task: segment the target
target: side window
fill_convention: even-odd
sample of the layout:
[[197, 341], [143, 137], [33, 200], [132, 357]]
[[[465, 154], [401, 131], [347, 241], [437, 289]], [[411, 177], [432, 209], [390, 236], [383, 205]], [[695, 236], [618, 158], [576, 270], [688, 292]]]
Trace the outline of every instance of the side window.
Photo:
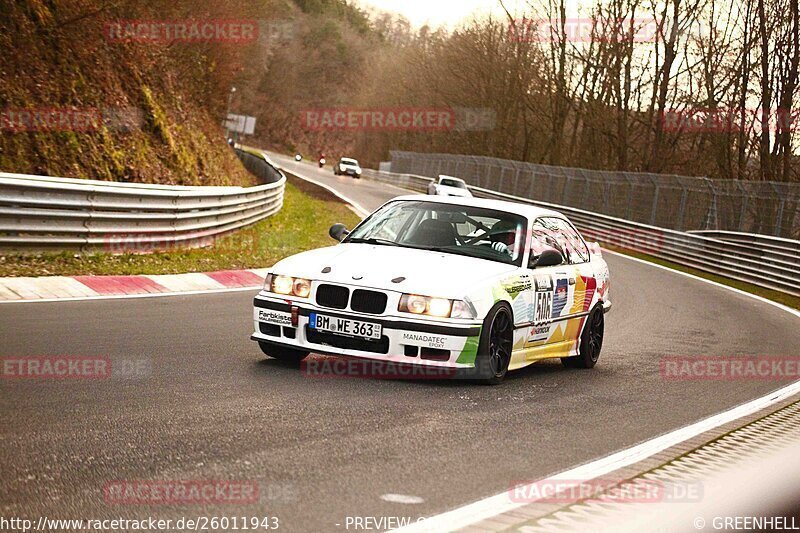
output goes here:
[[574, 264], [585, 263], [590, 261], [590, 252], [584, 241], [572, 225], [567, 221], [563, 219], [558, 219], [567, 242], [573, 253], [572, 262]]
[[550, 218], [540, 218], [535, 221], [532, 226], [531, 256], [539, 256], [545, 248], [554, 248], [562, 253], [562, 254], [569, 262], [568, 250], [565, 249], [563, 239], [559, 239], [560, 232], [558, 226], [554, 223], [558, 219]]
[[589, 251], [583, 240], [570, 223], [563, 219], [551, 217], [541, 219], [544, 226], [548, 228], [552, 233], [551, 234], [560, 245], [560, 249], [570, 264], [579, 264], [588, 262], [590, 259]]

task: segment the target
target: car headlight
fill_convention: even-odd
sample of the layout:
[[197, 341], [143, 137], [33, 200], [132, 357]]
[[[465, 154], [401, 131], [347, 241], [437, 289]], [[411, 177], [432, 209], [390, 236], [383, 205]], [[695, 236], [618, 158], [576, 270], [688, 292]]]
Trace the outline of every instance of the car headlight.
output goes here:
[[282, 275], [268, 274], [265, 281], [264, 289], [277, 294], [294, 296], [302, 298], [306, 298], [310, 295], [311, 289], [311, 280]]
[[298, 297], [306, 298], [310, 295], [311, 289], [311, 284], [310, 280], [305, 279], [301, 278], [295, 278], [293, 281], [292, 288], [293, 294]]
[[418, 314], [423, 314], [427, 311], [428, 298], [423, 296], [407, 294], [403, 294], [401, 298], [399, 306], [400, 311]]
[[399, 311], [415, 314], [422, 314], [445, 318], [475, 318], [475, 313], [471, 306], [465, 302], [460, 300], [454, 300], [410, 294], [402, 294], [398, 308]]

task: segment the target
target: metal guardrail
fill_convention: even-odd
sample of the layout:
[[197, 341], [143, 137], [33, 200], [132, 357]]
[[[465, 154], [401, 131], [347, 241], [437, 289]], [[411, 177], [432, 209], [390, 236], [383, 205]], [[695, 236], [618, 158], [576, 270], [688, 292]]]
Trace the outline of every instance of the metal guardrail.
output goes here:
[[277, 167], [264, 152], [244, 145], [236, 144], [234, 147], [235, 152], [247, 170], [258, 178], [261, 183], [272, 183], [278, 181], [284, 177]]
[[59, 249], [105, 249], [109, 251], [151, 250], [173, 247], [196, 247], [208, 245], [213, 238], [256, 222], [277, 212], [282, 207], [285, 179], [281, 174], [279, 181], [253, 187], [190, 187], [124, 183], [0, 173], [0, 250], [36, 251]]
[[788, 254], [800, 254], [800, 241], [758, 234], [728, 231], [708, 230], [688, 231], [688, 233], [697, 234], [730, 242], [748, 245], [754, 249], [764, 252], [772, 252]]
[[[556, 210], [566, 214], [588, 239], [642, 253], [647, 255], [762, 287], [800, 296], [800, 241], [750, 235], [750, 241], [738, 241], [731, 237], [732, 232], [690, 233], [657, 227], [571, 207], [532, 200], [475, 186], [468, 187], [476, 197], [499, 199], [535, 205]], [[397, 174], [364, 169], [362, 177], [388, 183], [419, 192], [427, 192], [427, 187], [432, 178], [410, 174]]]

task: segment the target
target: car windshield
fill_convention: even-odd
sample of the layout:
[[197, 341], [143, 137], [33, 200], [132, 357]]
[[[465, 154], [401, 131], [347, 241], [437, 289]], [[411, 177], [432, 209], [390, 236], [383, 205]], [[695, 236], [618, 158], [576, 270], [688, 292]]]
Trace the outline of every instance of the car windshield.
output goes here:
[[422, 201], [406, 200], [392, 202], [379, 209], [353, 230], [343, 242], [376, 244], [430, 250], [485, 259], [521, 266], [526, 228], [526, 219], [520, 215], [498, 210], [477, 207]]
[[342, 164], [348, 165], [357, 166], [358, 164], [357, 160], [351, 159], [347, 159], [343, 158], [340, 162]]
[[451, 179], [442, 179], [440, 182], [441, 185], [458, 188], [465, 189], [466, 189], [466, 187], [465, 183], [459, 180]]

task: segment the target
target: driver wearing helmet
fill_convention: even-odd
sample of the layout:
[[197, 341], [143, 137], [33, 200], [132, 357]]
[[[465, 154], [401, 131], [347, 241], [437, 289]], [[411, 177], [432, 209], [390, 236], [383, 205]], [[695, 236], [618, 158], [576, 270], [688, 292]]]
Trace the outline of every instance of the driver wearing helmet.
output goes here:
[[514, 222], [506, 220], [500, 220], [493, 225], [489, 232], [489, 237], [492, 249], [499, 253], [503, 253], [509, 256], [513, 256], [513, 246], [516, 240], [517, 226]]

